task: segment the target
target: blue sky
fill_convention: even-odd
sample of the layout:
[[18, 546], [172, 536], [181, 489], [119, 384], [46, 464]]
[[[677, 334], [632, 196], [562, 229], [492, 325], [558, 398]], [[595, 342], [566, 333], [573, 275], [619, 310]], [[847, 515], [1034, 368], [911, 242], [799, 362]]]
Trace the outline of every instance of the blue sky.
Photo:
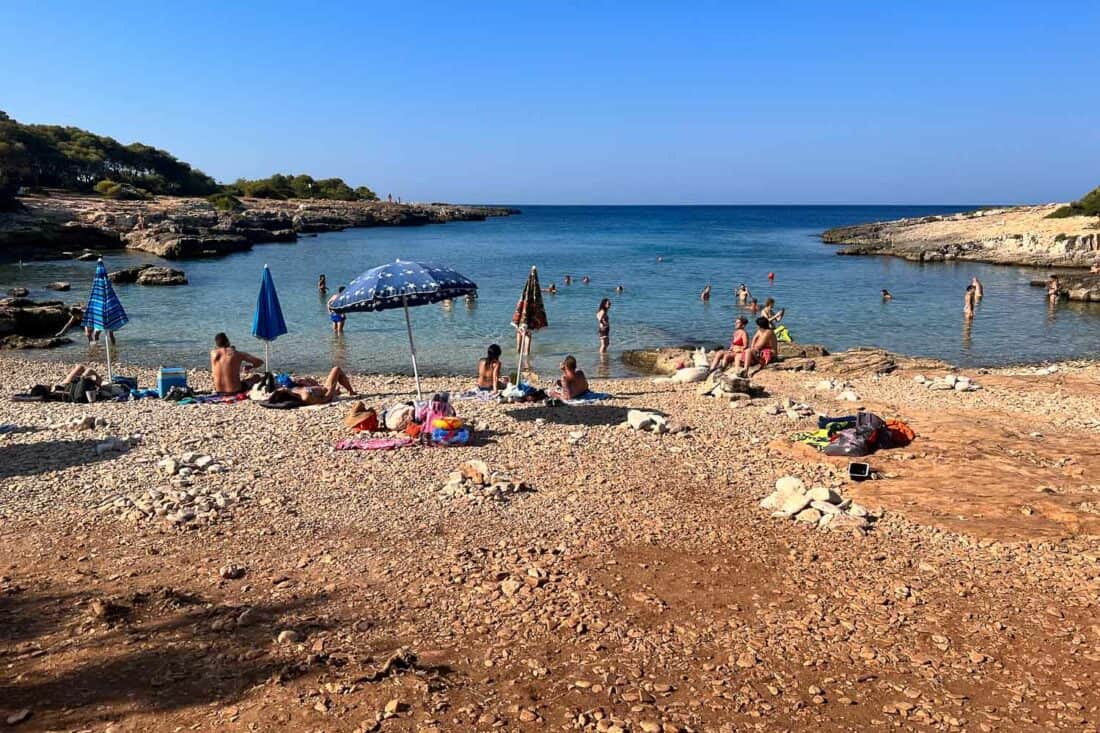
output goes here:
[[126, 142], [137, 140], [165, 148], [221, 180], [289, 172], [336, 176], [411, 200], [522, 203], [981, 203], [1068, 200], [1100, 184], [1100, 99], [1095, 48], [1100, 34], [1100, 2], [867, 2], [512, 2], [472, 3], [80, 3], [6, 3], [0, 6], [0, 108], [21, 121], [79, 125]]

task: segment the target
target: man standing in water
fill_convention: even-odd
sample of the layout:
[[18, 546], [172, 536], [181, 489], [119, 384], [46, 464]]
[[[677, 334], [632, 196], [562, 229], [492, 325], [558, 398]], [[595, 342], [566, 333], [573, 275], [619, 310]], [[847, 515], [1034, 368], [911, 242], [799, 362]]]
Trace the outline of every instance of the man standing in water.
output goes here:
[[702, 302], [709, 302], [711, 295], [712, 289], [711, 284], [708, 283], [704, 288], [701, 293], [700, 298]]
[[1054, 274], [1049, 276], [1047, 284], [1047, 293], [1049, 302], [1053, 305], [1057, 303], [1060, 296], [1060, 292], [1061, 288], [1058, 276]]
[[214, 339], [215, 347], [210, 353], [211, 370], [215, 391], [221, 394], [238, 394], [251, 385], [244, 382], [255, 382], [254, 375], [247, 380], [242, 380], [241, 375], [242, 364], [246, 364], [248, 369], [256, 368], [263, 365], [263, 360], [249, 354], [237, 350], [231, 344], [225, 333], [217, 333]]
[[335, 294], [328, 300], [327, 305], [334, 334], [341, 335], [344, 330], [344, 326], [346, 319], [346, 315], [333, 311], [333, 304], [338, 297], [346, 290], [345, 286], [340, 286]]
[[975, 287], [968, 284], [964, 298], [964, 317], [971, 320], [974, 316], [976, 301], [977, 300]]

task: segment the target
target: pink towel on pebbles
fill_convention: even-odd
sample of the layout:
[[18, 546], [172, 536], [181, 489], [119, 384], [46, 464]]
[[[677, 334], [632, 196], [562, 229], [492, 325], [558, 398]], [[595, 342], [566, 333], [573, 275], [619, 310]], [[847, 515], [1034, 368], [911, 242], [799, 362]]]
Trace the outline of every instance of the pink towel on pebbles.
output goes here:
[[340, 440], [335, 447], [336, 450], [392, 450], [412, 445], [414, 441], [408, 437], [401, 437], [399, 438], [349, 438]]

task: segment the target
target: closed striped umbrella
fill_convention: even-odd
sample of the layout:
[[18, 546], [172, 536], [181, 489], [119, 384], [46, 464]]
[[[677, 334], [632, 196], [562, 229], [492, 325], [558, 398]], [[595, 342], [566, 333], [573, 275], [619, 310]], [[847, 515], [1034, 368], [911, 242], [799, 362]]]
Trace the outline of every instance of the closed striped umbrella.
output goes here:
[[91, 293], [84, 314], [82, 326], [89, 327], [103, 332], [105, 337], [105, 347], [107, 351], [107, 360], [108, 378], [114, 380], [111, 362], [110, 333], [119, 330], [128, 323], [128, 317], [119, 300], [110, 282], [107, 271], [102, 259], [98, 261]]

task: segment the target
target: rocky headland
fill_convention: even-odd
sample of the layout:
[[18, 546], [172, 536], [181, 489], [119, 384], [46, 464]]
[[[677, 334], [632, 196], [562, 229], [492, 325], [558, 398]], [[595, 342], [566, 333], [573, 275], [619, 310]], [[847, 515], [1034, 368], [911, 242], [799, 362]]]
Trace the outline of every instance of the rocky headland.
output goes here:
[[95, 195], [55, 192], [48, 196], [21, 196], [16, 211], [0, 212], [0, 259], [46, 259], [122, 248], [147, 252], [170, 260], [222, 255], [248, 250], [257, 243], [292, 242], [304, 234], [363, 227], [428, 225], [457, 221], [481, 221], [491, 216], [503, 216], [518, 213], [516, 209], [442, 204], [400, 204], [366, 201], [242, 199], [243, 209], [223, 212], [204, 198], [159, 196], [147, 201], [114, 200]]
[[891, 255], [917, 262], [935, 262], [962, 260], [1041, 267], [1089, 267], [1100, 258], [1100, 218], [1093, 216], [1072, 216], [1061, 218], [1047, 218], [1060, 204], [985, 209], [969, 212], [868, 223], [830, 229], [821, 234], [824, 243], [846, 245], [837, 252], [844, 255]]

